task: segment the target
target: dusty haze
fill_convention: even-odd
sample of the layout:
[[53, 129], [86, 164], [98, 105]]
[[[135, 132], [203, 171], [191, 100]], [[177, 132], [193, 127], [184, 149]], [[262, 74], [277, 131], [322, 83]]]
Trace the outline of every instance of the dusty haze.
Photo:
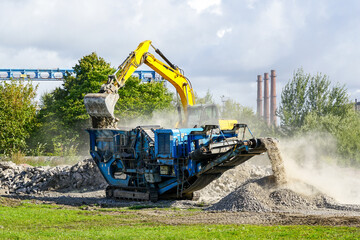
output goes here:
[[152, 114], [152, 116], [145, 116], [134, 119], [122, 121], [120, 120], [118, 123], [118, 128], [125, 127], [130, 127], [132, 128], [143, 125], [160, 125], [161, 127], [168, 128], [174, 128], [176, 124], [179, 120], [179, 117], [177, 111], [173, 110], [175, 111], [157, 111]]
[[[332, 197], [341, 203], [354, 204], [360, 204], [360, 170], [352, 167], [343, 167], [338, 164], [341, 160], [341, 156], [336, 156], [336, 140], [328, 134], [314, 133], [291, 139], [282, 139], [279, 144], [283, 157], [286, 171], [289, 178], [294, 180], [292, 186], [295, 191], [307, 193], [311, 190], [304, 185], [298, 185], [296, 179], [313, 186], [324, 193]], [[291, 180], [290, 185], [291, 188]]]

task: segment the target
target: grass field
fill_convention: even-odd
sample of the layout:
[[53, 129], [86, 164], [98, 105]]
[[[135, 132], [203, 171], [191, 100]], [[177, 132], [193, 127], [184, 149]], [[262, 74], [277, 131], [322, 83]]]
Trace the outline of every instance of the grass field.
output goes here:
[[[8, 199], [0, 198], [0, 239], [246, 239], [286, 239], [290, 238], [299, 239], [360, 239], [360, 229], [353, 227], [304, 226], [265, 226], [243, 225], [218, 225], [210, 224], [202, 225], [198, 224], [190, 225], [185, 224], [175, 225], [170, 225], [158, 222], [138, 214], [139, 209], [120, 208], [116, 209], [94, 209], [86, 210], [88, 207], [66, 207], [58, 205], [37, 204], [26, 201], [9, 201]], [[177, 214], [181, 215], [183, 210], [174, 210]], [[164, 209], [157, 209], [157, 211], [167, 211]], [[192, 214], [196, 214], [196, 209]]]

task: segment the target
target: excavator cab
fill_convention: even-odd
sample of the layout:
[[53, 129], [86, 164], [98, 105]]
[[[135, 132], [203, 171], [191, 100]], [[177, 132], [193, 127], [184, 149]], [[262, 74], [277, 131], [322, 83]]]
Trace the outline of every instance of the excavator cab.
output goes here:
[[198, 105], [188, 106], [188, 110], [186, 122], [187, 127], [191, 128], [195, 127], [199, 127], [207, 125], [219, 125], [219, 114], [217, 106], [214, 104], [201, 104], [203, 105]]

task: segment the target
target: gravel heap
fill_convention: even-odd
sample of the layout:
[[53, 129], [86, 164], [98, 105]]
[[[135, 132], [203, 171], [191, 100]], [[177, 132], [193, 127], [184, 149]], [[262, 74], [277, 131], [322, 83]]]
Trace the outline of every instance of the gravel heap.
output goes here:
[[34, 167], [27, 165], [17, 165], [12, 162], [0, 162], [0, 189], [4, 189], [6, 193], [36, 193], [48, 190], [64, 190], [87, 189], [104, 189], [107, 185], [103, 177], [92, 159], [85, 159], [72, 166], [40, 167]]
[[[298, 180], [294, 180], [287, 178], [282, 157], [277, 145], [277, 141], [270, 138], [263, 140], [267, 149], [267, 154], [271, 164], [272, 175], [264, 175], [261, 177], [254, 178], [251, 176], [244, 182], [238, 186], [235, 190], [207, 209], [207, 210], [224, 211], [238, 211], [261, 212], [271, 212], [278, 211], [291, 212], [299, 210], [311, 210], [326, 209], [345, 210], [354, 208], [345, 205], [341, 205], [337, 203], [330, 197], [322, 193], [312, 186]], [[308, 194], [302, 194], [306, 192]]]
[[219, 178], [212, 182], [204, 188], [198, 191], [200, 195], [199, 201], [207, 203], [213, 203], [217, 202], [235, 190], [245, 182], [249, 179], [252, 179], [267, 176], [272, 174], [272, 170], [270, 165], [260, 166], [247, 162], [227, 171]]
[[329, 209], [342, 210], [346, 210], [350, 207], [336, 203], [334, 199], [318, 191], [311, 186], [301, 183], [291, 183], [294, 184], [303, 185], [301, 187], [312, 191], [312, 194], [306, 195], [293, 191], [291, 185], [282, 185], [280, 188], [275, 182], [275, 178], [272, 174], [272, 176], [249, 180], [243, 184], [234, 191], [222, 199], [217, 203], [206, 209], [208, 210], [217, 211], [236, 211], [267, 212], [282, 211], [289, 212], [299, 210], [314, 210], [327, 208]]

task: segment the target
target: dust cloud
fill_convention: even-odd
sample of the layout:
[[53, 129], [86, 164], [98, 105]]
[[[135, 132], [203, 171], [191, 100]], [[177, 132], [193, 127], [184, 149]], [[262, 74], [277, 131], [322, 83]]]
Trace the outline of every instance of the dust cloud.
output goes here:
[[124, 127], [128, 127], [133, 128], [138, 126], [151, 125], [159, 125], [160, 127], [167, 128], [174, 128], [179, 121], [179, 116], [177, 111], [156, 111], [150, 116], [144, 116], [137, 118], [129, 120], [120, 120], [118, 123], [118, 128]]
[[305, 185], [296, 184], [302, 182], [312, 186], [324, 193], [332, 197], [340, 203], [349, 204], [360, 204], [360, 169], [340, 166], [341, 158], [336, 155], [336, 140], [329, 134], [313, 133], [291, 139], [282, 139], [278, 145], [282, 153], [286, 172], [289, 179], [289, 187], [298, 192], [302, 192], [307, 195], [312, 190]]

